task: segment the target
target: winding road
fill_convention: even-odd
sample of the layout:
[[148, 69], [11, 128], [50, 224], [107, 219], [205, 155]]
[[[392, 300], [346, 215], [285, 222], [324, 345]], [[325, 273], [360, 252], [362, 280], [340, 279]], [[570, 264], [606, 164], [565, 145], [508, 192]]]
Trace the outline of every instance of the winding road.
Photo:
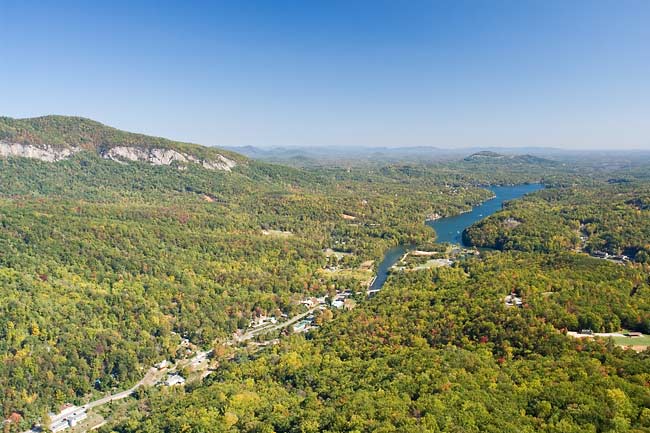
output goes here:
[[[197, 364], [206, 359], [214, 350], [210, 350], [197, 352], [194, 357], [187, 360], [181, 360], [176, 362], [172, 368], [159, 370], [154, 367], [149, 368], [144, 377], [130, 388], [98, 399], [81, 406], [73, 406], [69, 407], [55, 415], [51, 415], [50, 423], [54, 424], [64, 419], [74, 413], [83, 412], [109, 403], [114, 401], [123, 399], [133, 394], [139, 387], [146, 386], [152, 386], [159, 382], [169, 371], [177, 369], [180, 365]], [[319, 304], [306, 312], [295, 316], [286, 321], [270, 326], [252, 330], [240, 336], [235, 336], [226, 343], [235, 344], [249, 340], [259, 335], [285, 328], [308, 316], [316, 311], [325, 307], [325, 304]], [[38, 433], [42, 430], [31, 429], [22, 433]]]

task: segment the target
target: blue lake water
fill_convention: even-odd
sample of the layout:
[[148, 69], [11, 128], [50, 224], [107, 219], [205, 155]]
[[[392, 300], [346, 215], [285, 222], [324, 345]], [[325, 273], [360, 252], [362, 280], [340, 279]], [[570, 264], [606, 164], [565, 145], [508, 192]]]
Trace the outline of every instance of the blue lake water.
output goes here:
[[[465, 229], [480, 220], [500, 210], [505, 201], [512, 200], [543, 188], [542, 184], [526, 184], [510, 186], [497, 186], [488, 188], [496, 196], [474, 207], [470, 212], [426, 222], [426, 224], [433, 228], [437, 234], [436, 242], [441, 243], [446, 242], [465, 246], [462, 241], [462, 234]], [[378, 267], [377, 276], [369, 289], [373, 290], [380, 289], [388, 278], [389, 270], [410, 247], [403, 245], [399, 245], [388, 250]]]
[[529, 193], [534, 192], [542, 188], [541, 184], [528, 184], [526, 185], [504, 186], [489, 187], [489, 188], [495, 195], [495, 197], [476, 206], [469, 212], [432, 221], [427, 221], [426, 224], [433, 228], [437, 235], [436, 242], [441, 243], [445, 242], [467, 246], [462, 243], [462, 232], [468, 227], [486, 217], [502, 209], [502, 205], [506, 201], [515, 199]]

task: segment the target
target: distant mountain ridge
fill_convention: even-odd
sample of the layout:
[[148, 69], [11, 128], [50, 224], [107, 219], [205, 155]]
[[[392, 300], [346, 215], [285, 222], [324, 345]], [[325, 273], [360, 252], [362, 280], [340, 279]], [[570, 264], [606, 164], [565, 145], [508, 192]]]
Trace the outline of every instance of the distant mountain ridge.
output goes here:
[[545, 164], [556, 163], [549, 159], [527, 154], [521, 155], [506, 155], [491, 151], [483, 150], [472, 154], [464, 158], [464, 161], [472, 162], [475, 161], [495, 161], [513, 162], [533, 164]]
[[69, 158], [77, 152], [86, 151], [96, 152], [100, 157], [122, 163], [135, 162], [143, 162], [155, 165], [173, 165], [181, 168], [190, 164], [198, 164], [207, 169], [229, 171], [239, 164], [245, 162], [246, 158], [236, 153], [215, 148], [123, 131], [86, 118], [80, 117], [51, 115], [36, 118], [18, 119], [7, 117], [0, 117], [0, 156], [33, 158], [49, 162], [55, 162]]
[[426, 162], [449, 161], [468, 158], [467, 154], [480, 156], [487, 152], [495, 158], [499, 155], [506, 157], [527, 155], [531, 163], [539, 154], [541, 159], [548, 163], [549, 159], [541, 158], [541, 154], [557, 157], [565, 152], [559, 149], [536, 147], [500, 148], [492, 147], [446, 148], [427, 146], [383, 147], [363, 147], [359, 146], [339, 147], [282, 147], [264, 148], [252, 146], [242, 146], [240, 147], [227, 147], [227, 149], [240, 153], [250, 158], [272, 162], [302, 165], [337, 162], [343, 162], [347, 160], [353, 160], [381, 162]]

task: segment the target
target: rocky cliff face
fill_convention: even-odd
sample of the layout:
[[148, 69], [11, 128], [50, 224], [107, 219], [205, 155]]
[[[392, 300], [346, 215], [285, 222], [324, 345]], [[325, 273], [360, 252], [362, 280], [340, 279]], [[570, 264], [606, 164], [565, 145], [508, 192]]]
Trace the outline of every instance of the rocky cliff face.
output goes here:
[[[101, 157], [119, 162], [135, 161], [149, 163], [153, 165], [171, 165], [176, 163], [182, 166], [193, 163], [198, 164], [209, 170], [218, 170], [229, 171], [236, 166], [236, 162], [222, 155], [217, 155], [213, 160], [201, 159], [189, 154], [182, 153], [172, 149], [154, 148], [147, 149], [135, 147], [118, 146], [109, 149], [101, 153]], [[30, 145], [0, 141], [0, 157], [22, 157], [42, 160], [48, 162], [55, 162], [66, 159], [83, 149], [79, 148], [60, 148], [48, 145]]]
[[35, 118], [17, 119], [0, 116], [0, 157], [20, 157], [37, 159], [49, 162], [54, 162], [64, 160], [81, 151], [94, 153], [103, 158], [121, 163], [140, 162], [160, 166], [174, 166], [181, 170], [195, 164], [209, 170], [231, 171], [237, 164], [246, 164], [246, 157], [215, 148], [209, 148], [191, 143], [180, 142], [158, 137], [124, 131], [82, 117], [50, 115]]
[[182, 165], [193, 163], [202, 165], [205, 169], [230, 171], [236, 166], [236, 162], [221, 155], [217, 155], [217, 158], [213, 160], [206, 160], [197, 158], [192, 155], [182, 153], [172, 149], [153, 148], [147, 149], [134, 147], [118, 146], [109, 149], [102, 153], [102, 157], [119, 162], [133, 161], [146, 162], [155, 165], [171, 165], [175, 163]]
[[0, 141], [0, 157], [11, 157], [11, 156], [37, 159], [48, 162], [54, 162], [69, 158], [73, 154], [81, 150], [80, 148], [57, 148], [52, 146], [46, 145], [37, 146], [33, 145], [28, 145], [16, 143], [11, 143], [4, 141]]

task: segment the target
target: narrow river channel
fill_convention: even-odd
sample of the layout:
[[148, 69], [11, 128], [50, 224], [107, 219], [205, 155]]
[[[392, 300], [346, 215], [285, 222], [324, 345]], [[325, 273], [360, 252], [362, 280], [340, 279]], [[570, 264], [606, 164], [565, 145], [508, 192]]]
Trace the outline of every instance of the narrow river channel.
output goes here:
[[[426, 224], [434, 229], [437, 235], [436, 242], [442, 243], [446, 242], [465, 246], [462, 239], [462, 234], [465, 229], [480, 220], [500, 210], [504, 202], [519, 198], [529, 193], [542, 189], [544, 185], [538, 184], [523, 184], [511, 186], [497, 186], [487, 188], [494, 193], [494, 197], [474, 207], [470, 212], [426, 222]], [[388, 250], [378, 268], [377, 275], [370, 289], [375, 290], [381, 289], [388, 277], [390, 269], [410, 247], [406, 245], [399, 245]]]

